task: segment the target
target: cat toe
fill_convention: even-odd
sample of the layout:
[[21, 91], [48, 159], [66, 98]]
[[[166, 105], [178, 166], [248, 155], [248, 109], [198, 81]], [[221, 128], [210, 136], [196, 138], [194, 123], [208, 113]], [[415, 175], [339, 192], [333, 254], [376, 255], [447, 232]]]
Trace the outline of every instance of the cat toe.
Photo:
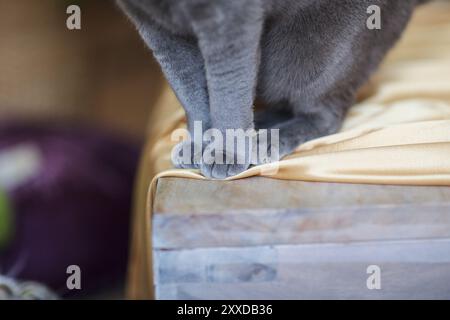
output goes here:
[[176, 163], [173, 163], [174, 167], [177, 169], [199, 169], [199, 165], [195, 164]]
[[243, 172], [248, 169], [249, 165], [245, 164], [211, 164], [207, 165], [202, 165], [200, 169], [203, 175], [208, 178], [213, 179], [225, 179], [239, 174]]
[[227, 165], [212, 163], [214, 164], [202, 164], [200, 167], [201, 172], [206, 178], [213, 179], [223, 179], [227, 178]]
[[[194, 148], [192, 143], [184, 141], [175, 146], [172, 151], [172, 163], [176, 169], [199, 169], [199, 164], [195, 161], [195, 157], [193, 153]], [[191, 150], [185, 158], [183, 155], [186, 150]]]

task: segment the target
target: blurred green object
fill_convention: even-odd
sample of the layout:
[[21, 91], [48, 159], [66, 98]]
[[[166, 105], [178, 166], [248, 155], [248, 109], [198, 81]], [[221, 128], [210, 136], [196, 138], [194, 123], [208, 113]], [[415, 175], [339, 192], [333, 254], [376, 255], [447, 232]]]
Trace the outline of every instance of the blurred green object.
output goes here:
[[3, 249], [8, 243], [12, 235], [13, 227], [12, 211], [11, 208], [8, 197], [4, 190], [0, 188], [0, 249]]
[[58, 296], [48, 288], [42, 284], [32, 281], [20, 282], [14, 279], [4, 276], [0, 275], [0, 300], [57, 300]]

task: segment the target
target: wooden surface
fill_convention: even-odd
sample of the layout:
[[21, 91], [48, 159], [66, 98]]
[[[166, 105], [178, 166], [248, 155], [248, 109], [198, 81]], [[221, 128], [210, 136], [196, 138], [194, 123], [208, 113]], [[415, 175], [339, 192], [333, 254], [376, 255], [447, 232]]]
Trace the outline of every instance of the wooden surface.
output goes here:
[[[158, 183], [154, 206], [153, 230], [154, 264], [156, 294], [159, 299], [267, 299], [396, 298], [450, 298], [450, 187], [414, 187], [340, 184], [274, 180], [262, 178], [254, 178], [231, 182], [190, 180], [164, 177]], [[369, 290], [366, 285], [367, 269], [372, 264], [381, 268], [382, 290]]]

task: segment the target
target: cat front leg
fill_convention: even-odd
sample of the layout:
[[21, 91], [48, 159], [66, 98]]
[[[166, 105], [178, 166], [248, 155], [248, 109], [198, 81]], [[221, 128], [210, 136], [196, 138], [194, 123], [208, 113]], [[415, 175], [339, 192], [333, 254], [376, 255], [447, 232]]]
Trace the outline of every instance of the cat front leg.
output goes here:
[[[199, 163], [196, 159], [195, 150], [202, 150], [202, 146], [198, 146], [194, 149], [193, 140], [195, 123], [201, 124], [203, 131], [211, 127], [208, 92], [203, 57], [197, 44], [197, 40], [193, 37], [183, 36], [177, 35], [163, 28], [153, 21], [142, 9], [135, 5], [133, 1], [125, 0], [120, 0], [119, 3], [128, 14], [137, 27], [141, 36], [153, 52], [154, 56], [159, 63], [165, 76], [183, 107], [186, 113], [188, 130], [192, 139], [178, 144], [172, 152], [172, 159], [176, 168], [199, 168]], [[191, 148], [191, 154], [187, 162], [182, 153], [182, 151]]]
[[[206, 146], [202, 163], [200, 167], [203, 174], [211, 178], [222, 179], [239, 173], [246, 170], [250, 165], [250, 155], [247, 148], [241, 148], [233, 147], [233, 151], [226, 148], [226, 131], [241, 129], [245, 131], [254, 129], [253, 112], [253, 106], [260, 55], [260, 41], [263, 23], [263, 8], [260, 0], [244, 0], [240, 1], [218, 0], [214, 1], [204, 0], [189, 0], [184, 2], [186, 11], [195, 33], [204, 59], [209, 99], [211, 122], [212, 127], [223, 134], [223, 149], [219, 150], [216, 143], [212, 143]], [[213, 153], [216, 160], [208, 162], [206, 158]], [[244, 158], [243, 162], [235, 161]]]

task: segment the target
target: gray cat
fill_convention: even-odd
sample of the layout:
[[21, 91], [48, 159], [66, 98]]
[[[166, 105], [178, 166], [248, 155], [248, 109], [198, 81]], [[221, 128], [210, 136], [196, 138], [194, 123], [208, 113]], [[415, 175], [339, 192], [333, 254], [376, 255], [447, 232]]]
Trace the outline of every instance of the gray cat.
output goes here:
[[[192, 132], [195, 121], [202, 121], [203, 129], [216, 128], [222, 131], [228, 129], [279, 128], [279, 152], [281, 156], [289, 154], [301, 143], [314, 138], [334, 133], [339, 129], [348, 108], [354, 102], [356, 92], [366, 81], [401, 35], [415, 7], [425, 0], [119, 0], [119, 5], [126, 11], [153, 52], [169, 82], [186, 111], [188, 122], [188, 130]], [[205, 176], [219, 179], [238, 174], [249, 167], [250, 160], [243, 164], [231, 163], [175, 163], [176, 167], [188, 168], [199, 167]], [[370, 30], [367, 26], [368, 8], [371, 4], [381, 7], [381, 29]], [[265, 109], [259, 112], [252, 110], [256, 98], [264, 103]]]

